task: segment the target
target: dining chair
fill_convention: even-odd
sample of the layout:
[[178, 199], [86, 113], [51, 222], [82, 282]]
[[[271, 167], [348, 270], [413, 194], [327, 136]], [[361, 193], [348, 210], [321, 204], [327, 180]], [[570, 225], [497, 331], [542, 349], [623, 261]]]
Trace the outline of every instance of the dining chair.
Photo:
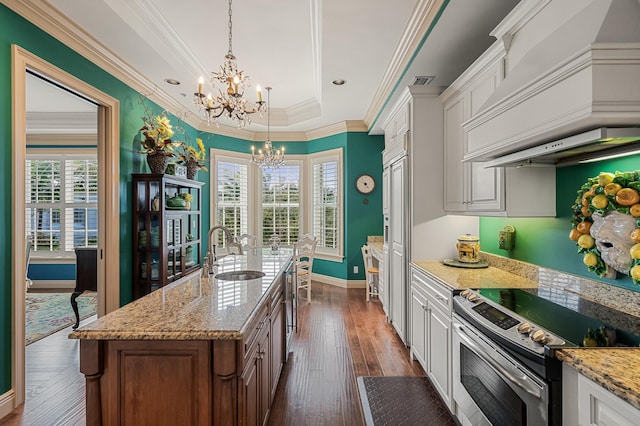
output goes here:
[[364, 263], [364, 267], [366, 282], [366, 301], [369, 301], [371, 296], [378, 296], [379, 268], [373, 265], [373, 259], [370, 250], [369, 246], [365, 244], [361, 248]]
[[29, 287], [33, 284], [32, 280], [28, 277], [28, 272], [31, 254], [33, 250], [33, 240], [32, 236], [28, 236], [26, 239], [25, 247], [26, 253], [25, 252], [26, 260], [26, 268], [25, 272], [26, 284], [27, 291]]
[[240, 236], [238, 240], [244, 249], [245, 248], [257, 248], [257, 236], [252, 234], [247, 233], [240, 235]]
[[317, 238], [310, 236], [306, 236], [295, 243], [293, 247], [294, 265], [294, 274], [296, 278], [296, 283], [297, 291], [305, 288], [307, 301], [311, 302], [311, 292], [312, 268], [317, 242]]

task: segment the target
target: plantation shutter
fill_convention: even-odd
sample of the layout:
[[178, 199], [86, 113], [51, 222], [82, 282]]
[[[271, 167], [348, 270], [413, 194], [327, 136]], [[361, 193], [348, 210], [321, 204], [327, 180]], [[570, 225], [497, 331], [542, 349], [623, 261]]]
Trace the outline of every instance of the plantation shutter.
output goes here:
[[328, 252], [337, 252], [338, 246], [339, 204], [339, 165], [338, 158], [332, 157], [319, 160], [313, 162], [312, 170], [313, 192], [313, 216], [312, 223], [313, 235], [317, 237], [318, 241], [317, 247], [322, 248], [329, 249]]
[[[228, 228], [236, 238], [243, 234], [248, 232], [248, 165], [236, 162], [220, 160], [216, 162], [217, 178], [217, 192], [216, 196], [217, 216], [217, 224], [222, 225]], [[218, 232], [218, 244], [223, 245], [224, 238], [222, 232]]]
[[289, 161], [287, 165], [276, 168], [269, 167], [262, 169], [262, 231], [263, 245], [268, 246], [271, 238], [275, 233], [278, 237], [281, 245], [290, 246], [298, 240], [300, 223], [300, 163]]
[[33, 237], [35, 252], [58, 252], [72, 254], [75, 247], [97, 244], [98, 230], [97, 196], [98, 186], [98, 171], [96, 155], [62, 155], [54, 154], [44, 158], [40, 156], [29, 156], [25, 164], [26, 170], [26, 232]]

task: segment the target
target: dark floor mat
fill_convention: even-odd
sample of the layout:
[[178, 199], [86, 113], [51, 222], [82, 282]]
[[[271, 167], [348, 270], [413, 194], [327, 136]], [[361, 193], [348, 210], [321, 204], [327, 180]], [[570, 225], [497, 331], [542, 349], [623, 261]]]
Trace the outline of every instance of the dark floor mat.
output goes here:
[[456, 422], [440, 398], [427, 377], [402, 376], [398, 377], [394, 376], [370, 377], [357, 377], [358, 388], [360, 395], [366, 426], [399, 425], [431, 425], [444, 426], [449, 425], [456, 426]]

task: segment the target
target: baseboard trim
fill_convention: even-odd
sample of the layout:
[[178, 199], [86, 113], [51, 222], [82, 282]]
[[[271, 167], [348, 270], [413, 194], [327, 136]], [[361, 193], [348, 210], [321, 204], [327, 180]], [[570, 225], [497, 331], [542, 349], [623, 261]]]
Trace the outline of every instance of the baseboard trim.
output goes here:
[[330, 276], [319, 274], [314, 272], [312, 276], [312, 280], [335, 286], [337, 287], [350, 289], [357, 288], [366, 288], [366, 280], [346, 280]]
[[40, 289], [74, 289], [76, 284], [74, 280], [32, 280], [33, 284], [29, 288], [29, 290]]
[[13, 390], [11, 390], [0, 396], [0, 419], [1, 419], [8, 415], [15, 407], [15, 395]]

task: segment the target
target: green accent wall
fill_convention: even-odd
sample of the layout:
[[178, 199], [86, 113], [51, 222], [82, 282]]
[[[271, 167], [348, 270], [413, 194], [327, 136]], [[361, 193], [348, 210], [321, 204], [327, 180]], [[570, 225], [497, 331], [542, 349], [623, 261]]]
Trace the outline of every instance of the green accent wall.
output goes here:
[[[629, 171], [640, 169], [640, 154], [627, 157], [548, 170], [556, 174], [556, 218], [500, 218], [484, 217], [480, 218], [480, 238], [482, 250], [494, 254], [581, 276], [640, 292], [640, 287], [633, 284], [631, 279], [626, 275], [618, 273], [618, 278], [614, 280], [604, 279], [588, 271], [582, 260], [582, 256], [577, 254], [576, 244], [568, 238], [571, 227], [572, 206], [577, 196], [577, 191], [589, 177], [597, 176], [601, 172]], [[506, 225], [513, 225], [516, 229], [516, 240], [515, 249], [510, 252], [498, 249], [498, 232]]]
[[[12, 145], [11, 46], [16, 44], [120, 101], [120, 304], [124, 305], [132, 300], [131, 286], [132, 274], [132, 232], [131, 219], [132, 173], [148, 173], [145, 156], [139, 153], [141, 119], [145, 109], [138, 92], [69, 48], [4, 6], [0, 5], [0, 47], [0, 119], [0, 161], [3, 177], [0, 181], [0, 192], [11, 195], [13, 182], [11, 174]], [[344, 149], [345, 259], [342, 263], [317, 260], [313, 269], [318, 273], [344, 279], [362, 279], [365, 275], [351, 273], [354, 265], [362, 266], [360, 247], [366, 240], [366, 235], [382, 235], [381, 196], [381, 177], [382, 169], [381, 152], [384, 147], [383, 137], [356, 132], [340, 134], [303, 143], [297, 142], [282, 143], [288, 154], [302, 154], [318, 152], [340, 147]], [[12, 290], [10, 268], [4, 268], [0, 274], [0, 357], [3, 361], [0, 365], [0, 395], [11, 389]], [[207, 149], [215, 148], [248, 153], [255, 142], [198, 131], [185, 123], [180, 123], [184, 129], [184, 135], [175, 135], [174, 139], [195, 143], [195, 137], [201, 137]], [[5, 237], [0, 240], [0, 262], [5, 265], [11, 265], [12, 220], [10, 197], [0, 197], [0, 231]], [[355, 190], [355, 178], [362, 173], [370, 173], [379, 184], [368, 198], [368, 204], [363, 204], [364, 197]], [[210, 199], [209, 190], [203, 192], [203, 229], [208, 229]], [[146, 103], [156, 115], [163, 111], [158, 105], [146, 99]], [[209, 172], [200, 170], [196, 179], [209, 183]], [[169, 117], [174, 126], [181, 121], [170, 113]]]

